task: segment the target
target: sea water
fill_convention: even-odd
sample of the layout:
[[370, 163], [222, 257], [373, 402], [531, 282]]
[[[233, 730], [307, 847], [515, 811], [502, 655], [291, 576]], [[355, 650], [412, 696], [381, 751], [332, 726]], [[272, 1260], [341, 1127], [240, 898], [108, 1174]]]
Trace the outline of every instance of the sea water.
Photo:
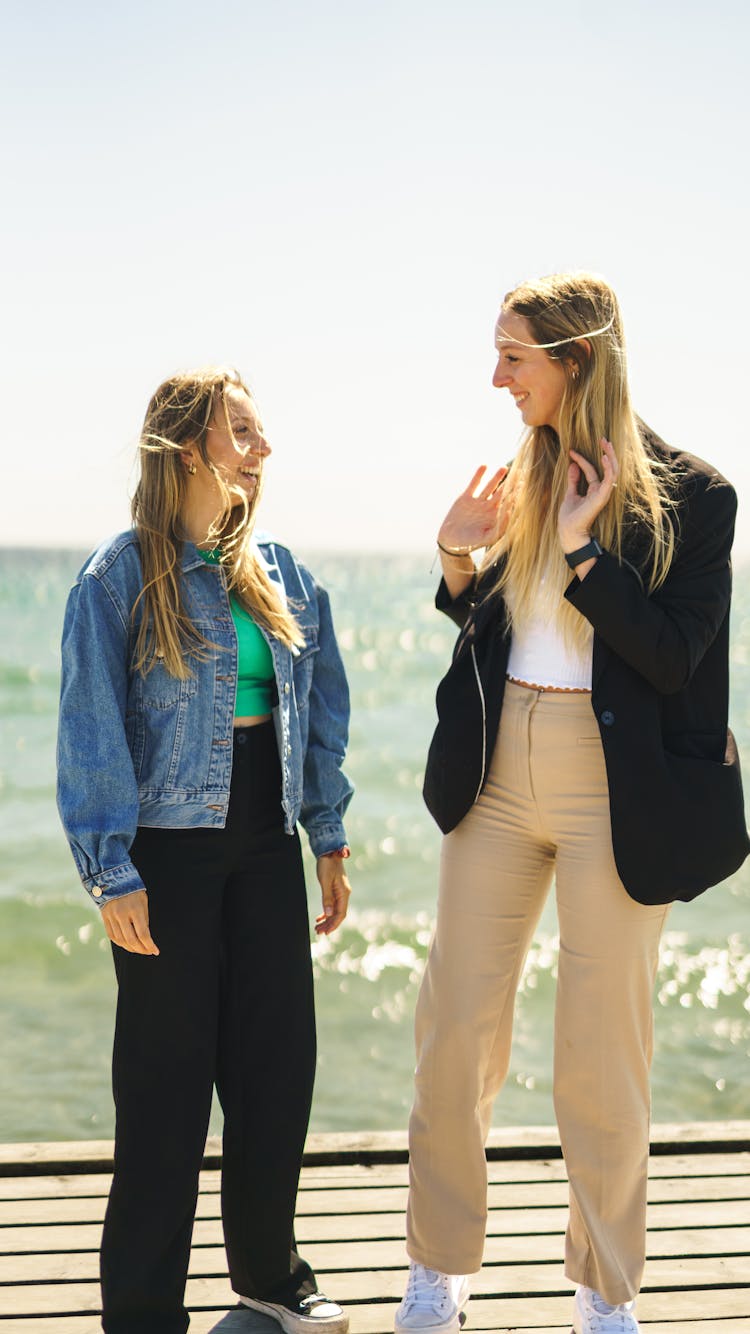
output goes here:
[[[354, 889], [349, 919], [331, 940], [314, 941], [320, 1056], [311, 1128], [342, 1131], [404, 1128], [410, 1106], [413, 1064], [412, 1018], [433, 921], [440, 836], [420, 798], [424, 759], [434, 723], [434, 689], [448, 663], [456, 629], [433, 606], [432, 552], [421, 556], [308, 554], [308, 563], [329, 591], [352, 692], [351, 746], [346, 766], [357, 787], [346, 824], [353, 855], [347, 866]], [[0, 550], [0, 1141], [107, 1138], [114, 1132], [109, 1070], [115, 991], [111, 954], [96, 909], [81, 888], [57, 816], [54, 797], [54, 755], [59, 677], [59, 641], [65, 598], [84, 552]], [[655, 996], [654, 1118], [663, 1122], [747, 1117], [750, 1034], [750, 862], [736, 876], [689, 905], [675, 904], [666, 924]], [[528, 957], [518, 1000], [511, 1070], [494, 1112], [496, 1125], [551, 1124], [551, 1088], [553, 1015], [558, 941], [552, 891]], [[736, 575], [733, 623], [731, 719], [750, 779], [750, 569]], [[314, 864], [306, 853], [311, 921], [320, 908]], [[269, 940], [259, 925], [258, 950], [284, 949], [283, 939]], [[221, 1124], [215, 1108], [211, 1128]]]

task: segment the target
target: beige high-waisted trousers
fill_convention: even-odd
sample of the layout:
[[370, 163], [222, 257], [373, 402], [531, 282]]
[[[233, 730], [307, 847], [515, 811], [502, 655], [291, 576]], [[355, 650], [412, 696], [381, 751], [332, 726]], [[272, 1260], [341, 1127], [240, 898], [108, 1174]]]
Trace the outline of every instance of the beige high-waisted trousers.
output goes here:
[[649, 1074], [653, 1034], [652, 999], [659, 939], [668, 908], [640, 906], [628, 896], [617, 874], [612, 851], [607, 780], [599, 730], [588, 694], [541, 692], [507, 682], [497, 743], [486, 785], [477, 803], [442, 845], [437, 923], [416, 1012], [417, 1065], [415, 1100], [410, 1121], [410, 1184], [406, 1247], [412, 1259], [447, 1273], [468, 1274], [480, 1269], [486, 1229], [487, 1174], [484, 1150], [493, 1104], [509, 1067], [514, 1001], [522, 967], [554, 873], [556, 878], [560, 947], [555, 1020], [554, 1103], [570, 1185], [570, 1213], [566, 1241], [566, 1275], [573, 1281], [593, 1288], [615, 1305], [637, 1294], [644, 1264], [646, 1187], [650, 1107]]

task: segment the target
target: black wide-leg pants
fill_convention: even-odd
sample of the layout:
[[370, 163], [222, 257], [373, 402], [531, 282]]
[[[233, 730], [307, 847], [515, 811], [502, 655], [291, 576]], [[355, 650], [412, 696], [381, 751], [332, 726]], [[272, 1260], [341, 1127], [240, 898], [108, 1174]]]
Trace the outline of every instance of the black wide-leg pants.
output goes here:
[[148, 890], [151, 934], [160, 950], [159, 957], [137, 955], [113, 946], [119, 994], [113, 1060], [113, 1087], [116, 1109], [115, 1170], [104, 1226], [101, 1255], [103, 1327], [107, 1334], [181, 1334], [189, 1325], [184, 1293], [201, 1164], [215, 1083], [224, 1112], [222, 1213], [231, 1284], [236, 1293], [283, 1302], [316, 1290], [311, 1268], [296, 1254], [293, 1229], [296, 1195], [311, 1102], [315, 1063], [315, 1029], [308, 917], [299, 838], [284, 833], [280, 801], [281, 778], [273, 725], [236, 729], [229, 814], [224, 830], [139, 829], [131, 854]]

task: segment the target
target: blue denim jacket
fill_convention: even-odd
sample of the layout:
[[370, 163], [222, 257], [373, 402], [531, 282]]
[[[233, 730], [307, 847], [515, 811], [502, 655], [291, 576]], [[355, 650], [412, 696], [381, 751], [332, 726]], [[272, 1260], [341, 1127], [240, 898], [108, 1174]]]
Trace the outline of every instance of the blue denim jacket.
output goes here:
[[[130, 614], [142, 585], [138, 543], [133, 529], [103, 544], [84, 565], [69, 595], [63, 629], [61, 701], [58, 740], [58, 806], [82, 882], [97, 904], [145, 887], [128, 854], [138, 826], [173, 828], [224, 828], [229, 800], [238, 647], [222, 568], [205, 563], [192, 543], [184, 543], [182, 569], [186, 608], [197, 628], [220, 650], [192, 664], [193, 676], [184, 680], [173, 678], [159, 662], [146, 676], [130, 669], [135, 628]], [[291, 607], [306, 640], [302, 649], [293, 652], [266, 633], [273, 657], [278, 700], [273, 713], [282, 771], [282, 805], [286, 831], [291, 835], [299, 818], [316, 858], [346, 842], [342, 819], [353, 790], [341, 769], [347, 740], [349, 711], [348, 687], [333, 629], [327, 594], [285, 546], [259, 538], [258, 549], [268, 572]]]

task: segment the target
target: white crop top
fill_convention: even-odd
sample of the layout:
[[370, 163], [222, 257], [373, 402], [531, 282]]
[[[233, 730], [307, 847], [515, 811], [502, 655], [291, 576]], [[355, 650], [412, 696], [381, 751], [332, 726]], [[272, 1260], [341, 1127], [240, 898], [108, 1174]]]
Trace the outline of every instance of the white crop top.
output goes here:
[[581, 653], [569, 648], [556, 624], [541, 616], [533, 616], [513, 631], [507, 673], [511, 679], [542, 687], [564, 689], [591, 689], [593, 642]]

